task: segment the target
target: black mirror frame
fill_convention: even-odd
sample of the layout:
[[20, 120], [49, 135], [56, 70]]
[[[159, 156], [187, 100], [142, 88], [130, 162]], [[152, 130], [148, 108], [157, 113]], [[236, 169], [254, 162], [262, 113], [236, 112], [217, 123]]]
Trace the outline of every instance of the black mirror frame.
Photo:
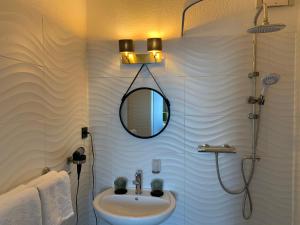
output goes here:
[[[119, 117], [122, 125], [127, 132], [132, 135], [138, 138], [144, 139], [148, 139], [153, 138], [157, 136], [163, 132], [165, 130], [169, 123], [171, 115], [170, 111], [170, 104], [169, 100], [158, 91], [152, 88], [146, 87], [139, 87], [141, 88], [137, 88], [127, 93], [122, 99], [122, 100], [121, 104], [119, 108]], [[141, 90], [143, 89], [150, 90], [155, 92], [159, 94], [163, 99], [166, 102], [168, 110], [168, 117], [166, 123], [166, 124], [161, 130], [161, 131], [154, 135], [146, 137], [137, 135], [131, 132], [130, 131], [125, 125], [122, 120], [121, 112], [122, 108], [123, 105], [128, 96], [137, 91]]]

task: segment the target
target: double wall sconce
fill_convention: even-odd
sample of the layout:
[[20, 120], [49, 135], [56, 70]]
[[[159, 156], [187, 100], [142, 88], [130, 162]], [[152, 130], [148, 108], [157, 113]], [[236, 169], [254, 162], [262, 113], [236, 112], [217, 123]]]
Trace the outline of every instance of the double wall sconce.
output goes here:
[[144, 54], [136, 54], [134, 51], [134, 47], [133, 40], [129, 39], [125, 39], [119, 40], [119, 50], [121, 58], [121, 63], [126, 64], [140, 64], [157, 63], [161, 63], [163, 59], [162, 50], [162, 39], [160, 38], [150, 38], [148, 39], [147, 40], [147, 49], [148, 53]]

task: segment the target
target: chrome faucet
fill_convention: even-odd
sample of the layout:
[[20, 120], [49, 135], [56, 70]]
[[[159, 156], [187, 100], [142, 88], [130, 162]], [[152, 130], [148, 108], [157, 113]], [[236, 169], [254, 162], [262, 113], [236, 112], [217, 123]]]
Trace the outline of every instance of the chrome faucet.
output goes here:
[[143, 171], [141, 170], [137, 170], [135, 174], [135, 180], [133, 182], [134, 185], [136, 185], [136, 189], [135, 193], [138, 195], [142, 194], [142, 181]]

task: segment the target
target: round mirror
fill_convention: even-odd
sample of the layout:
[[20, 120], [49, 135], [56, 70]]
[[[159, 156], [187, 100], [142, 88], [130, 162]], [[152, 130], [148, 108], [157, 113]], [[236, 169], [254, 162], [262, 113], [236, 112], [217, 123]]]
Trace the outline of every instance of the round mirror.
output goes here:
[[120, 119], [123, 126], [129, 133], [136, 137], [141, 138], [151, 138], [156, 136], [162, 132], [167, 126], [170, 118], [170, 108], [169, 101], [159, 92], [150, 88], [145, 87], [141, 88], [135, 89], [124, 96], [123, 100], [120, 107], [119, 112]]

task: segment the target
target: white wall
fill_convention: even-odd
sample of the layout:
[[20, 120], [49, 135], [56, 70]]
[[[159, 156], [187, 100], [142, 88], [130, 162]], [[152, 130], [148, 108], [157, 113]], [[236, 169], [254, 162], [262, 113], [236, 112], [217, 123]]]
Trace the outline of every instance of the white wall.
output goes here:
[[[60, 170], [65, 167], [66, 159], [79, 146], [88, 144], [81, 140], [81, 127], [88, 124], [87, 101], [87, 78], [85, 64], [86, 41], [81, 38], [84, 34], [80, 32], [86, 28], [85, 18], [77, 14], [72, 16], [78, 21], [77, 30], [72, 28], [72, 19], [69, 13], [69, 9], [81, 5], [82, 1], [73, 1], [67, 5], [63, 4], [59, 1], [12, 0], [8, 1], [0, 1], [0, 104], [0, 152], [1, 156], [0, 173], [0, 194], [14, 187], [40, 175], [44, 167]], [[79, 198], [80, 218], [80, 224], [87, 225], [88, 216], [89, 171], [86, 166], [83, 173], [81, 190]], [[71, 176], [72, 182], [73, 198], [75, 193], [76, 183], [76, 173], [74, 169]], [[57, 10], [65, 14], [54, 14]], [[63, 15], [65, 22], [61, 21]], [[68, 222], [73, 225], [73, 220]]]
[[[226, 37], [194, 38], [183, 40], [164, 41], [167, 60], [165, 67], [151, 67], [171, 102], [172, 117], [169, 127], [159, 136], [150, 140], [140, 140], [131, 136], [122, 128], [117, 113], [121, 98], [133, 78], [134, 69], [110, 66], [115, 62], [108, 63], [107, 66], [93, 64], [93, 68], [90, 72], [90, 125], [96, 136], [97, 178], [97, 190], [111, 185], [116, 176], [127, 176], [129, 180], [133, 179], [135, 169], [142, 168], [145, 173], [145, 187], [149, 187], [151, 179], [155, 177], [165, 178], [166, 188], [178, 193], [178, 207], [176, 213], [166, 224], [219, 224], [243, 224], [241, 217], [241, 196], [233, 197], [223, 193], [217, 181], [213, 156], [196, 153], [196, 145], [205, 143], [214, 144], [228, 143], [237, 146], [241, 154], [250, 153], [250, 123], [246, 115], [251, 111], [245, 100], [250, 93], [250, 83], [246, 75], [251, 69], [251, 36], [228, 36]], [[274, 224], [291, 223], [292, 178], [293, 94], [293, 47], [294, 36], [290, 33], [284, 34], [259, 39], [267, 45], [261, 53], [260, 72], [277, 71], [282, 75], [282, 81], [270, 91], [263, 117], [259, 154], [263, 157], [257, 168], [252, 188], [256, 213], [250, 224], [260, 224], [271, 220]], [[222, 169], [227, 182], [238, 185], [240, 180], [239, 156], [224, 156]], [[118, 55], [110, 56], [107, 52], [102, 54], [103, 47], [117, 48], [117, 44], [94, 43], [89, 45], [89, 53], [97, 55], [94, 61], [117, 59]], [[154, 157], [162, 159], [162, 175], [151, 175], [151, 161]], [[148, 83], [153, 86], [151, 78], [145, 78], [140, 84]], [[284, 56], [273, 51], [274, 46], [284, 52]], [[275, 53], [272, 62], [268, 61], [268, 55]]]
[[[258, 151], [262, 159], [258, 164], [251, 189], [254, 201], [254, 215], [250, 222], [242, 221], [241, 210], [242, 196], [231, 196], [223, 192], [217, 180], [213, 155], [196, 153], [198, 144], [232, 144], [238, 148], [239, 154], [235, 156], [222, 156], [222, 174], [228, 186], [233, 187], [239, 186], [241, 182], [240, 169], [240, 158], [251, 152], [251, 132], [250, 121], [246, 118], [251, 108], [245, 101], [251, 93], [251, 84], [247, 76], [252, 68], [252, 59], [251, 36], [244, 33], [246, 28], [252, 25], [253, 3], [238, 4], [236, 8], [232, 8], [238, 1], [230, 0], [214, 5], [214, 12], [204, 7], [195, 12], [195, 18], [208, 18], [207, 25], [201, 24], [187, 31], [187, 36], [183, 39], [176, 38], [164, 40], [165, 64], [151, 66], [151, 70], [156, 76], [171, 102], [172, 117], [168, 128], [158, 137], [147, 140], [138, 139], [129, 135], [123, 128], [118, 117], [118, 108], [122, 97], [139, 67], [132, 65], [126, 66], [120, 65], [117, 39], [124, 36], [111, 33], [92, 32], [88, 45], [89, 90], [90, 94], [90, 125], [96, 137], [96, 158], [97, 190], [110, 186], [118, 175], [128, 177], [130, 186], [136, 169], [143, 168], [145, 176], [144, 187], [149, 187], [151, 179], [159, 177], [165, 180], [165, 188], [177, 193], [177, 208], [173, 216], [163, 224], [178, 225], [214, 225], [218, 224], [231, 225], [249, 224], [253, 225], [270, 224], [275, 225], [292, 224], [293, 170], [294, 75], [296, 14], [295, 7], [272, 9], [273, 21], [283, 20], [290, 27], [281, 33], [259, 36], [258, 69], [262, 75], [271, 72], [281, 73], [281, 82], [269, 89], [267, 102], [264, 107]], [[143, 21], [143, 16], [124, 22], [116, 17], [121, 13], [123, 17], [132, 12], [114, 9], [105, 17], [112, 30], [122, 24], [124, 29], [134, 29], [135, 21]], [[162, 173], [158, 175], [151, 174], [151, 161], [154, 157], [162, 160]], [[144, 71], [142, 78], [138, 79], [135, 87], [148, 85], [155, 87], [149, 75]], [[88, 18], [88, 27], [94, 29], [97, 21], [101, 21], [103, 13]], [[137, 51], [145, 51], [145, 42], [137, 42]], [[219, 32], [217, 27], [229, 25], [229, 32]], [[235, 20], [226, 20], [226, 16], [234, 11]], [[94, 0], [89, 0], [88, 10], [97, 4]], [[147, 31], [136, 38], [147, 39]], [[161, 18], [163, 24], [164, 19], [170, 21], [170, 17]], [[215, 26], [209, 27], [213, 18]], [[174, 5], [170, 8], [181, 8]], [[108, 17], [115, 18], [109, 21]]]

